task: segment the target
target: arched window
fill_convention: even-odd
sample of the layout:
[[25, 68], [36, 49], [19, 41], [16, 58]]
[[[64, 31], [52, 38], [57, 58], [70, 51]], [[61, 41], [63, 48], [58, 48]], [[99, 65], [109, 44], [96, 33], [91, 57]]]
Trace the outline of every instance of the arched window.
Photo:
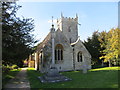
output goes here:
[[78, 62], [82, 62], [83, 60], [82, 56], [82, 52], [80, 50], [77, 55], [77, 60]]
[[71, 26], [69, 26], [68, 29], [69, 32], [71, 32]]
[[43, 62], [43, 52], [41, 51], [39, 56], [40, 56], [41, 65]]
[[72, 42], [70, 37], [70, 44]]
[[55, 60], [59, 60], [57, 61], [63, 60], [63, 46], [61, 44], [57, 44], [55, 48]]
[[42, 65], [42, 57], [43, 59], [42, 55], [43, 54], [40, 55], [41, 63]]

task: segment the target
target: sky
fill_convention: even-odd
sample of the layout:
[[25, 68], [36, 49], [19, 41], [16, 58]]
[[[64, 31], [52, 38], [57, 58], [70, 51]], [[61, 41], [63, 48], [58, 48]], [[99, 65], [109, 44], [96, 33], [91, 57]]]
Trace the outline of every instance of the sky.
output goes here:
[[65, 17], [71, 17], [75, 18], [77, 12], [78, 18], [78, 23], [82, 24], [80, 25], [82, 26], [78, 26], [78, 34], [80, 37], [80, 38], [82, 41], [87, 40], [88, 37], [91, 37], [92, 33], [97, 30], [101, 31], [100, 32], [104, 30], [108, 31], [113, 28], [116, 28], [118, 25], [118, 2], [17, 2], [17, 4], [22, 6], [23, 7], [19, 9], [17, 13], [17, 16], [20, 17], [30, 18], [34, 19], [35, 29], [36, 30], [32, 33], [35, 35], [35, 39], [39, 40], [40, 43], [46, 36], [50, 31], [51, 25], [52, 15], [54, 20], [55, 29], [57, 29], [56, 26], [55, 21], [61, 17], [61, 11], [63, 15]]

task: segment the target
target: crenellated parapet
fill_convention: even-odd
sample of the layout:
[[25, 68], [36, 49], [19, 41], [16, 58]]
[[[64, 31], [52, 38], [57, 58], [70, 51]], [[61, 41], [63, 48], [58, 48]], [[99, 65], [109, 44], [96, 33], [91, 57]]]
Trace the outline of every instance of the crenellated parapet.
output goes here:
[[60, 19], [68, 20], [73, 21], [77, 21], [78, 19], [78, 15], [76, 14], [75, 18], [71, 17], [73, 18], [69, 17], [64, 17], [62, 13], [61, 14], [61, 18]]
[[73, 18], [74, 17], [70, 18], [72, 17], [64, 17], [62, 13], [61, 14], [61, 18], [58, 20], [57, 18], [57, 26], [65, 35], [70, 42], [71, 43], [76, 41], [78, 37], [78, 15], [76, 14], [77, 15]]

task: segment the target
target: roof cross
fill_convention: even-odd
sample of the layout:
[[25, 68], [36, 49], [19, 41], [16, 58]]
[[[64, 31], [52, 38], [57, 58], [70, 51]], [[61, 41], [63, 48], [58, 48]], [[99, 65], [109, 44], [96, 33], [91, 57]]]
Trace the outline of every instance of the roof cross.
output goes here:
[[52, 17], [52, 26], [53, 24], [53, 15]]

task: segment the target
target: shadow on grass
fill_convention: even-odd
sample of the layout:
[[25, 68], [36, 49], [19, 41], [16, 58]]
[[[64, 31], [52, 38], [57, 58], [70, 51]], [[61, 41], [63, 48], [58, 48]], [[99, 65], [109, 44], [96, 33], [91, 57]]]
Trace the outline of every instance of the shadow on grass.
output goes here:
[[13, 69], [15, 70], [10, 70], [10, 71], [6, 73], [2, 73], [2, 87], [4, 87], [7, 82], [11, 79], [15, 78], [15, 77], [17, 74], [21, 69]]
[[82, 71], [75, 71], [63, 72], [59, 72], [66, 76], [72, 79], [72, 81], [65, 82], [51, 83], [41, 83], [39, 79], [36, 77], [41, 76], [44, 74], [42, 74], [38, 71], [33, 70], [29, 70], [27, 71], [29, 82], [30, 80], [30, 84], [31, 88], [118, 88], [118, 71], [116, 70], [103, 70], [103, 68], [99, 69], [101, 70], [89, 70], [87, 74], [83, 74]]

